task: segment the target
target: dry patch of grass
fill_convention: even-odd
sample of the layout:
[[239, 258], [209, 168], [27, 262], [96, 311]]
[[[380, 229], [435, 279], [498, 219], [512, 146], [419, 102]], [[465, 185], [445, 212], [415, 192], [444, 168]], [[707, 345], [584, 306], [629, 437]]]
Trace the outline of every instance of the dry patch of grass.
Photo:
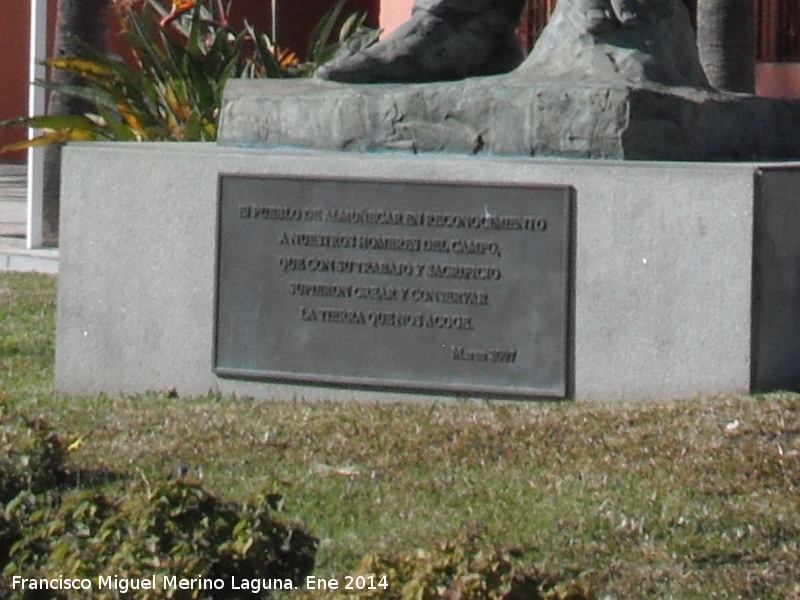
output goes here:
[[241, 500], [264, 488], [284, 495], [284, 509], [322, 539], [317, 573], [341, 576], [351, 571], [364, 553], [408, 551], [480, 526], [487, 542], [521, 548], [534, 563], [581, 579], [611, 597], [723, 598], [728, 597], [800, 598], [800, 397], [792, 394], [698, 398], [672, 403], [590, 405], [462, 402], [450, 404], [276, 403], [237, 398], [170, 398], [166, 393], [126, 397], [69, 397], [40, 390], [44, 382], [51, 386], [53, 287], [30, 275], [11, 282], [0, 275], [0, 307], [9, 299], [23, 312], [4, 313], [0, 332], [31, 340], [0, 356], [0, 361], [13, 366], [14, 374], [0, 373], [6, 401], [25, 414], [47, 414], [61, 432], [84, 440], [72, 455], [75, 468], [159, 476], [181, 470], [223, 496]]

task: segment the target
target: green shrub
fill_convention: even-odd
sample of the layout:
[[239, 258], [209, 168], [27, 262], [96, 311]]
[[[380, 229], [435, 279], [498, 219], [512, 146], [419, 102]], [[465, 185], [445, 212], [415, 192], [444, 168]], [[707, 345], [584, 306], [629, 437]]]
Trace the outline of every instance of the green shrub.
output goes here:
[[[29, 419], [15, 413], [5, 414], [0, 404], [0, 510], [21, 493], [44, 492], [55, 487], [65, 480], [66, 474], [63, 463], [66, 450], [64, 440], [58, 437], [43, 418]], [[0, 511], [0, 571], [7, 561], [10, 549], [22, 534], [23, 524], [6, 509]], [[4, 594], [0, 581], [0, 599]]]
[[[297, 587], [314, 567], [316, 540], [298, 526], [280, 521], [270, 505], [270, 496], [261, 496], [242, 506], [216, 498], [194, 482], [170, 479], [150, 484], [143, 475], [133, 481], [121, 481], [80, 489], [71, 488], [64, 461], [68, 446], [42, 418], [28, 419], [16, 414], [0, 415], [0, 595], [0, 599], [13, 592], [2, 587], [16, 575], [25, 578], [88, 578], [96, 582], [98, 576], [140, 579], [155, 576], [160, 583], [164, 576], [184, 578], [234, 579], [290, 579]], [[201, 590], [170, 590], [165, 593], [159, 589], [134, 592], [135, 598], [198, 598]], [[15, 591], [17, 598], [62, 597], [57, 592]], [[247, 596], [266, 597], [267, 592]], [[117, 591], [107, 593], [117, 598]]]
[[45, 419], [41, 418], [29, 419], [17, 414], [3, 415], [0, 407], [0, 503], [7, 502], [25, 490], [40, 492], [53, 488], [65, 479], [64, 459], [66, 451], [64, 440], [55, 434]]
[[[166, 480], [152, 487], [143, 479], [132, 484], [116, 484], [106, 489], [71, 490], [62, 494], [24, 492], [9, 503], [5, 511], [7, 520], [15, 524], [20, 537], [13, 545], [3, 575], [7, 583], [16, 575], [25, 578], [54, 577], [90, 579], [97, 587], [98, 576], [127, 580], [141, 580], [155, 577], [158, 589], [130, 592], [137, 599], [208, 597], [208, 592], [199, 590], [162, 589], [163, 577], [222, 579], [228, 586], [231, 579], [290, 579], [296, 587], [313, 568], [317, 540], [298, 527], [279, 521], [264, 497], [241, 507], [219, 500], [196, 484], [180, 480]], [[120, 597], [123, 590], [104, 589], [103, 597]], [[248, 597], [269, 597], [268, 590], [257, 594], [248, 593]], [[37, 597], [34, 590], [28, 596], [18, 591], [20, 598]]]
[[[86, 44], [78, 57], [56, 57], [43, 61], [48, 67], [69, 73], [79, 84], [61, 84], [40, 80], [35, 83], [57, 92], [85, 99], [95, 109], [82, 115], [45, 115], [6, 121], [0, 125], [24, 125], [43, 130], [42, 134], [33, 140], [23, 140], [7, 145], [1, 152], [39, 145], [72, 141], [99, 140], [133, 141], [152, 140], [209, 141], [216, 139], [218, 114], [225, 85], [230, 78], [291, 77], [311, 76], [317, 66], [341, 51], [352, 51], [373, 43], [379, 32], [364, 26], [365, 15], [352, 15], [343, 22], [338, 37], [332, 35], [345, 1], [339, 0], [313, 30], [306, 60], [301, 63], [293, 52], [276, 48], [267, 36], [248, 23], [239, 31], [230, 23], [226, 10], [219, 0], [185, 0], [179, 13], [167, 11], [163, 0], [143, 0], [139, 2], [117, 2], [122, 29], [121, 38], [134, 57], [133, 65], [123, 58], [110, 57]], [[173, 9], [178, 5], [166, 1]]]
[[[521, 551], [486, 547], [478, 534], [468, 534], [453, 542], [446, 542], [429, 551], [420, 551], [389, 557], [370, 554], [364, 558], [351, 582], [356, 589], [307, 594], [306, 598], [326, 598], [330, 600], [359, 598], [364, 599], [379, 598], [393, 600], [435, 600], [444, 599], [479, 600], [589, 600], [595, 597], [589, 588], [567, 576], [557, 575], [526, 565]], [[341, 587], [348, 582], [339, 581]], [[359, 580], [358, 574], [365, 578]]]

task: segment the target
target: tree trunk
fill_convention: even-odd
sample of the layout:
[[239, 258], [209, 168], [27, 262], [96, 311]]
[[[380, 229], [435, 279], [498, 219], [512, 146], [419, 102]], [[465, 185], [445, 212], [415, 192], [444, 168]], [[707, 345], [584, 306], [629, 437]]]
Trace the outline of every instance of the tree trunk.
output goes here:
[[754, 0], [699, 0], [697, 7], [697, 29], [698, 47], [701, 63], [711, 84], [721, 90], [737, 92], [755, 93], [756, 24]]
[[[58, 0], [56, 26], [53, 56], [72, 56], [81, 55], [78, 39], [104, 51], [107, 32], [107, 20], [109, 0]], [[52, 145], [45, 148], [44, 156], [43, 203], [43, 237], [45, 245], [54, 246], [58, 244], [61, 145]], [[92, 108], [87, 102], [60, 93], [51, 93], [48, 104], [48, 114], [81, 114]], [[61, 83], [74, 83], [71, 77], [60, 71], [54, 71], [51, 75], [52, 80]]]

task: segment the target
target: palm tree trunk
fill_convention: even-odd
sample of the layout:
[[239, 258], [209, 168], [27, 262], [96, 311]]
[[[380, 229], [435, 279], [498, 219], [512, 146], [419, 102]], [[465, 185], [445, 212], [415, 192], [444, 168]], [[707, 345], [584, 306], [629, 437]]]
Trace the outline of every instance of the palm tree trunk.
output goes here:
[[[55, 36], [53, 56], [73, 56], [80, 55], [79, 40], [104, 51], [107, 32], [107, 17], [109, 0], [58, 0]], [[45, 245], [54, 246], [58, 244], [58, 235], [61, 145], [50, 145], [44, 151], [43, 208], [43, 237]], [[63, 94], [53, 93], [49, 97], [48, 114], [81, 114], [89, 108], [86, 102]], [[73, 83], [64, 72], [54, 71], [51, 79], [60, 83]]]
[[698, 47], [701, 63], [711, 84], [720, 90], [751, 93], [755, 92], [756, 22], [754, 0], [697, 0], [697, 27]]

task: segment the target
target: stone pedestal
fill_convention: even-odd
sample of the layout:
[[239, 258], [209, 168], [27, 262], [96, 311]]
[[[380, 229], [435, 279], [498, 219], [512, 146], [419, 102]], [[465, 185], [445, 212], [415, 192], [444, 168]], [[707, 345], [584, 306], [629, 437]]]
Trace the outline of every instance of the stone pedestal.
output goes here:
[[461, 185], [569, 185], [575, 189], [574, 300], [570, 311], [569, 372], [571, 396], [581, 400], [665, 398], [774, 389], [800, 389], [800, 206], [795, 195], [800, 186], [800, 165], [678, 163], [524, 159], [274, 151], [223, 148], [212, 144], [72, 144], [65, 148], [56, 352], [56, 387], [71, 393], [131, 393], [175, 387], [180, 394], [202, 394], [210, 390], [264, 398], [406, 399], [413, 395], [382, 390], [243, 381], [217, 377], [213, 369], [219, 173], [245, 173], [263, 177], [324, 178], [360, 178], [372, 181], [457, 183]]

